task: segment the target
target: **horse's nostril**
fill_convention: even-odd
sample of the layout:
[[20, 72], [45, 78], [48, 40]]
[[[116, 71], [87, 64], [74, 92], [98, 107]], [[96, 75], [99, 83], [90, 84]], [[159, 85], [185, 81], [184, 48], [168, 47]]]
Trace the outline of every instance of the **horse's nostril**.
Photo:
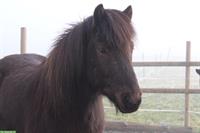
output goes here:
[[129, 95], [125, 95], [123, 98], [123, 102], [125, 106], [130, 107], [128, 106], [132, 106], [133, 103], [131, 97]]
[[128, 95], [124, 96], [124, 100], [123, 98], [124, 102], [125, 103], [129, 102], [129, 96]]

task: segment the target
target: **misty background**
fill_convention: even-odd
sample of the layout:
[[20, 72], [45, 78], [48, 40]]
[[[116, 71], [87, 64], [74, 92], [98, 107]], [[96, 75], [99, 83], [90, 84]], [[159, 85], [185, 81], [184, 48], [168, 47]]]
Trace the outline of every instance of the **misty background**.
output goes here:
[[123, 10], [129, 5], [132, 5], [133, 11], [133, 16], [132, 21], [136, 31], [137, 35], [135, 39], [135, 50], [133, 54], [133, 59], [137, 61], [144, 60], [167, 61], [176, 60], [174, 61], [185, 60], [185, 53], [186, 41], [191, 41], [192, 51], [192, 60], [199, 61], [200, 59], [200, 17], [200, 1], [196, 0], [83, 0], [33, 0], [5, 0], [7, 1], [0, 0], [0, 57], [2, 57], [11, 54], [19, 53], [20, 31], [20, 27], [27, 27], [27, 44], [28, 42], [27, 51], [29, 53], [36, 53], [44, 55], [47, 55], [58, 35], [60, 35], [70, 25], [81, 21], [85, 18], [93, 14], [94, 9], [99, 3], [103, 4], [105, 8], [111, 8]]

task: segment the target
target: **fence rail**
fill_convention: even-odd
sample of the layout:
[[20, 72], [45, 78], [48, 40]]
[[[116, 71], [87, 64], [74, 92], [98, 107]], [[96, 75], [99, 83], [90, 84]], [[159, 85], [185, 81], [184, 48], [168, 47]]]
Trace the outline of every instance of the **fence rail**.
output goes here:
[[136, 67], [178, 67], [193, 66], [200, 66], [200, 62], [194, 61], [187, 62], [183, 61], [175, 62], [176, 61], [172, 62], [153, 62], [149, 61], [147, 62], [133, 62], [133, 66]]
[[183, 93], [188, 94], [200, 94], [200, 89], [192, 89], [186, 90], [182, 88], [170, 88], [172, 89], [166, 88], [142, 88], [142, 92], [145, 93], [170, 93], [185, 94]]

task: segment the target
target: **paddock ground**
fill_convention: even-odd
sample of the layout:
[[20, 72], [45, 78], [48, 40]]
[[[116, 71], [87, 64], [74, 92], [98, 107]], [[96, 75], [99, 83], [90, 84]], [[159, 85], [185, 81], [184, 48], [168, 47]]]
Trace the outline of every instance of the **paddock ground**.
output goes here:
[[132, 123], [116, 122], [106, 122], [105, 132], [103, 133], [196, 133], [192, 131], [192, 128], [176, 127], [162, 126], [158, 126], [142, 125]]

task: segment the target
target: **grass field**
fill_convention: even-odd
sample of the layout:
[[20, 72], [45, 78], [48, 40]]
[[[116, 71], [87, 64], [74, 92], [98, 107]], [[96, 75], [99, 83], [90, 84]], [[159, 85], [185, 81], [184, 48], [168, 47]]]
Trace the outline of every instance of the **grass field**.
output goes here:
[[[139, 111], [135, 113], [128, 114], [114, 113], [116, 112], [114, 107], [110, 108], [105, 108], [106, 115], [106, 119], [109, 120], [117, 120], [130, 122], [134, 122], [143, 124], [158, 125], [164, 125], [179, 126], [183, 126], [184, 124], [184, 111], [183, 113], [184, 107], [184, 96], [179, 94], [174, 95], [170, 94], [145, 94], [143, 97], [143, 101]], [[191, 113], [190, 116], [190, 125], [193, 127], [199, 127], [200, 129], [200, 114]], [[191, 100], [190, 109], [192, 109], [192, 111], [200, 112], [200, 104], [195, 102], [197, 97], [196, 96], [191, 96]], [[147, 111], [142, 111], [142, 109], [151, 109], [156, 110], [154, 109], [161, 110], [175, 110], [175, 112], [169, 112], [165, 111], [161, 112]], [[111, 107], [110, 103], [106, 100], [105, 101], [105, 105], [106, 107], [110, 106]], [[199, 100], [200, 96], [198, 96]]]
[[0, 133], [16, 133], [16, 131], [0, 131]]
[[[139, 111], [135, 113], [127, 114], [116, 113], [115, 108], [111, 105], [109, 101], [105, 99], [103, 105], [109, 108], [105, 108], [106, 118], [108, 120], [114, 120], [121, 121], [134, 122], [143, 124], [158, 125], [180, 126], [184, 126], [184, 94], [153, 94], [143, 94], [142, 103]], [[177, 68], [178, 67], [163, 67], [155, 68], [151, 67], [149, 68], [135, 68], [136, 73], [138, 77], [139, 83], [142, 89], [143, 88], [184, 88], [185, 77], [184, 76], [185, 72], [185, 68], [181, 67]], [[190, 94], [190, 127], [200, 128], [200, 94]], [[199, 88], [199, 77], [195, 72], [195, 68], [191, 68], [191, 83], [190, 88]], [[160, 112], [156, 110], [165, 110]], [[145, 109], [149, 109], [145, 111]]]

